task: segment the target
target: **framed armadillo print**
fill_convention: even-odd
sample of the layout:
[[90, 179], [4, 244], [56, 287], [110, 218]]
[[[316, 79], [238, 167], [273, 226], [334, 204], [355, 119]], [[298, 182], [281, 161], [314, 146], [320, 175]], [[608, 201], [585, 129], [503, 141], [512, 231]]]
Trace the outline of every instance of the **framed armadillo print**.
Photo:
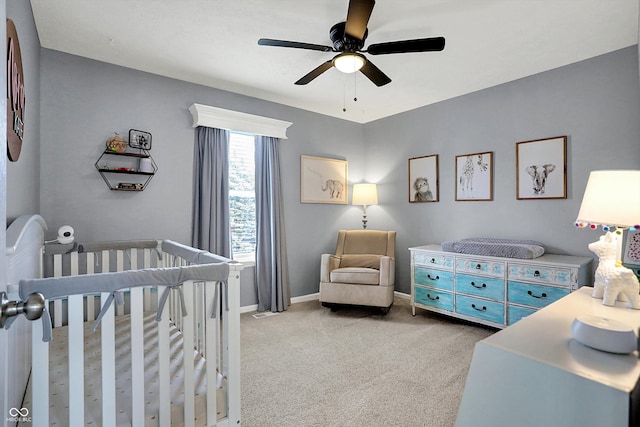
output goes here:
[[348, 204], [348, 164], [346, 160], [301, 155], [301, 203], [315, 203]]

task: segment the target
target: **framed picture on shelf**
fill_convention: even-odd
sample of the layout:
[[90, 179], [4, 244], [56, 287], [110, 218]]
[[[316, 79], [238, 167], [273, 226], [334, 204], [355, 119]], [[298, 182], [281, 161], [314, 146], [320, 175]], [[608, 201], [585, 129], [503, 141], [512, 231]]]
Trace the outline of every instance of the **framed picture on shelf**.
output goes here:
[[431, 202], [437, 202], [439, 199], [439, 194], [438, 155], [430, 155], [426, 156], [418, 157], [408, 159], [408, 195], [410, 203]]
[[344, 160], [301, 155], [301, 203], [310, 203], [347, 204], [348, 200], [348, 162]]
[[517, 199], [521, 200], [534, 199], [566, 199], [566, 179], [567, 175], [566, 158], [566, 135], [557, 137], [520, 142], [516, 143], [516, 179]]
[[477, 153], [460, 155], [456, 156], [456, 201], [489, 201], [493, 200], [493, 152], [485, 152], [481, 153]]
[[129, 147], [146, 150], [151, 150], [151, 139], [152, 135], [148, 132], [140, 131], [141, 130], [130, 129], [129, 134]]

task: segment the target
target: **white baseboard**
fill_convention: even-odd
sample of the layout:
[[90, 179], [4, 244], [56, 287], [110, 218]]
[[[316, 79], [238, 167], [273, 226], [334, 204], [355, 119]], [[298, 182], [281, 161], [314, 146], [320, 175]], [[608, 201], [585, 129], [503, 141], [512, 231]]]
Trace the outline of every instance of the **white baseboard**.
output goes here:
[[[317, 300], [319, 299], [319, 293], [315, 293], [291, 298], [291, 304]], [[240, 313], [244, 313], [256, 311], [258, 310], [258, 304], [251, 305], [240, 307]], [[403, 299], [409, 299], [411, 298], [410, 294], [403, 293], [401, 292], [395, 291], [394, 294], [395, 297]]]

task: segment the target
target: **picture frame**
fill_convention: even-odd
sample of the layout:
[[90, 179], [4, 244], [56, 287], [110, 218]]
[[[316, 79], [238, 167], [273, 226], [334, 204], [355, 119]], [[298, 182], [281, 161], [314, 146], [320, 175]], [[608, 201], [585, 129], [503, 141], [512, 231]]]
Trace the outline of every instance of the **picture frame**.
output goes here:
[[425, 156], [410, 158], [408, 160], [408, 199], [410, 203], [439, 202], [439, 183], [438, 154]]
[[493, 152], [481, 152], [471, 154], [457, 155], [455, 159], [456, 183], [455, 185], [456, 191], [455, 201], [489, 201], [493, 200]]
[[310, 203], [347, 204], [348, 200], [348, 162], [345, 160], [318, 157], [306, 155], [301, 155], [301, 203]]
[[518, 200], [547, 199], [567, 199], [567, 171], [566, 148], [567, 136], [556, 136], [556, 137], [526, 141], [516, 142], [516, 195]]
[[151, 143], [152, 137], [151, 133], [134, 129], [130, 129], [129, 134], [129, 147], [133, 148], [145, 150], [151, 150]]
[[640, 266], [640, 231], [633, 232], [629, 230], [625, 231], [626, 238], [624, 242], [624, 248], [623, 263], [626, 264]]

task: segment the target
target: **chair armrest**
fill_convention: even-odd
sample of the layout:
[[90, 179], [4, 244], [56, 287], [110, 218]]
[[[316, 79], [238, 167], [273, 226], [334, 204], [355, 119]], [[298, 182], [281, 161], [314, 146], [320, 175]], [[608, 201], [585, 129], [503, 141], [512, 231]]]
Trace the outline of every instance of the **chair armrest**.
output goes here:
[[395, 259], [384, 255], [380, 260], [380, 286], [394, 286], [395, 282]]
[[330, 272], [338, 268], [340, 263], [340, 258], [334, 255], [330, 254], [322, 254], [321, 259], [320, 282], [330, 282]]

